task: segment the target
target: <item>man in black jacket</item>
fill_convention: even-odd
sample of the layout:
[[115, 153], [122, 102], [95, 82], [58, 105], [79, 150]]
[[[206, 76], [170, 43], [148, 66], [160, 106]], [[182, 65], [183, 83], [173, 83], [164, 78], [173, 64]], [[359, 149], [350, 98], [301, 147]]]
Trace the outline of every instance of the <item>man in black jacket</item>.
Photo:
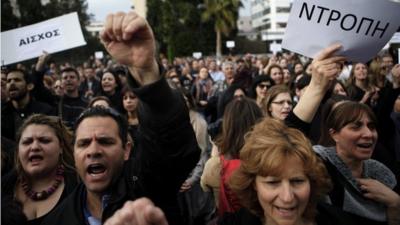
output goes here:
[[32, 80], [29, 74], [25, 71], [17, 69], [9, 70], [6, 76], [6, 82], [7, 94], [10, 100], [2, 106], [1, 113], [1, 132], [3, 136], [11, 140], [15, 140], [15, 135], [18, 129], [22, 124], [25, 119], [29, 116], [35, 113], [40, 113], [50, 115], [55, 115], [55, 109], [46, 103], [35, 100], [31, 93], [34, 87]]
[[127, 14], [123, 13], [112, 14], [107, 17], [105, 29], [101, 36], [106, 49], [119, 63], [127, 65], [132, 75], [129, 79], [135, 93], [140, 100], [138, 111], [140, 124], [138, 136], [130, 153], [131, 145], [127, 138], [127, 124], [123, 117], [111, 109], [97, 108], [89, 109], [82, 114], [75, 123], [74, 155], [77, 171], [83, 181], [70, 196], [49, 215], [42, 224], [65, 224], [72, 225], [85, 224], [89, 225], [100, 224], [110, 217], [129, 200], [136, 200], [142, 197], [146, 197], [164, 211], [169, 224], [181, 224], [180, 212], [177, 201], [177, 194], [181, 185], [198, 161], [200, 152], [183, 98], [180, 94], [171, 90], [159, 71], [159, 67], [155, 59], [155, 40], [151, 29], [145, 20], [133, 12]]

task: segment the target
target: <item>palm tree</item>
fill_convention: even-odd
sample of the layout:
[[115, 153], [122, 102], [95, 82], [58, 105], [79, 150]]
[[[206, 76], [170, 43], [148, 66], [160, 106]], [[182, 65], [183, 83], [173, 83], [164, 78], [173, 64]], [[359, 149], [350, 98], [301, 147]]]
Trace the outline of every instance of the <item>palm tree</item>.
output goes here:
[[236, 22], [238, 15], [239, 7], [243, 6], [239, 0], [204, 0], [204, 4], [205, 10], [202, 14], [202, 20], [205, 22], [210, 20], [214, 21], [214, 29], [216, 33], [216, 53], [218, 60], [221, 56], [221, 32], [227, 37], [232, 29], [233, 30], [236, 26]]

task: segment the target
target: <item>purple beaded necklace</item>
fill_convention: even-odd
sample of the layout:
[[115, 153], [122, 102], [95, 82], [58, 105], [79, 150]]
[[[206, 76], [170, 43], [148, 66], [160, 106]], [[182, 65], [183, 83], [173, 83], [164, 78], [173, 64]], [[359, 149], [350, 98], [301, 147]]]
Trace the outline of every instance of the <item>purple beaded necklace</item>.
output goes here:
[[55, 181], [52, 186], [45, 190], [38, 192], [32, 190], [32, 185], [28, 184], [26, 178], [21, 181], [22, 188], [26, 195], [31, 199], [35, 201], [38, 201], [46, 199], [57, 190], [57, 189], [62, 182], [64, 178], [64, 169], [63, 165], [59, 165], [56, 172], [56, 176]]

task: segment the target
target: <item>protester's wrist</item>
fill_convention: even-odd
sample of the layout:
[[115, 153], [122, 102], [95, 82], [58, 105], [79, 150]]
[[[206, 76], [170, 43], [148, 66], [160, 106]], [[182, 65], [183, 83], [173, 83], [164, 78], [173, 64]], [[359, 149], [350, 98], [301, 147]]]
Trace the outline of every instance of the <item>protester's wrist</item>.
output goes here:
[[159, 75], [161, 74], [159, 65], [158, 64], [154, 58], [152, 65], [147, 68], [141, 68], [129, 67], [130, 72], [132, 76], [137, 82], [138, 84], [143, 85], [147, 85], [155, 82], [159, 80], [161, 76]]

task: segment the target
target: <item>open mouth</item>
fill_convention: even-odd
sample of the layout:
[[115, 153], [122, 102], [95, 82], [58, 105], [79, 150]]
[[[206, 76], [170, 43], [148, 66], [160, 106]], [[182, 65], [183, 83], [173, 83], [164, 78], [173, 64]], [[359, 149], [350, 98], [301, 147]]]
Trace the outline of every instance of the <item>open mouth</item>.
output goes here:
[[102, 174], [106, 171], [106, 167], [104, 165], [97, 163], [96, 164], [92, 164], [87, 167], [87, 171], [89, 175], [94, 176], [96, 176]]
[[356, 145], [359, 147], [362, 148], [371, 148], [373, 145], [373, 143], [361, 143]]
[[289, 217], [293, 216], [297, 207], [281, 207], [275, 206], [275, 207], [280, 215], [285, 217]]
[[30, 156], [29, 159], [30, 162], [38, 162], [44, 159], [43, 158], [43, 157], [39, 155], [32, 155], [34, 156]]

